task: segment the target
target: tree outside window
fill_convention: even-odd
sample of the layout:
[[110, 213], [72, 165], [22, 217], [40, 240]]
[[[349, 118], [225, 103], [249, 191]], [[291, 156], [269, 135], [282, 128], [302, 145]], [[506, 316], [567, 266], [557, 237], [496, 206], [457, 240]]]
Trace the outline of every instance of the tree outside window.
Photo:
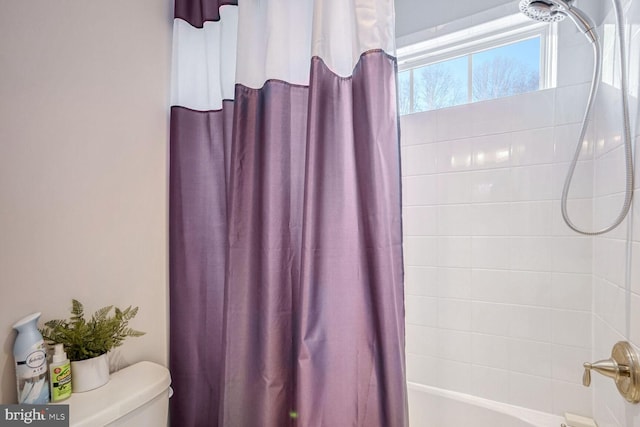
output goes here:
[[533, 91], [540, 89], [540, 37], [532, 38], [443, 61], [404, 71], [399, 74], [399, 101], [400, 115], [449, 107], [466, 103], [493, 99]]

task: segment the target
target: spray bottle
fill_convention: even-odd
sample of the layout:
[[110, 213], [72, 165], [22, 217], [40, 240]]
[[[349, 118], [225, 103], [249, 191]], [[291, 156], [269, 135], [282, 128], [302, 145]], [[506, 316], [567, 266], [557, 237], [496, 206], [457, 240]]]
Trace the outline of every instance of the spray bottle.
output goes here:
[[23, 404], [45, 404], [49, 403], [49, 389], [48, 382], [46, 349], [42, 336], [37, 328], [37, 323], [41, 314], [39, 312], [30, 315], [16, 322], [12, 327], [18, 331], [13, 351], [16, 367], [17, 388], [18, 396], [18, 403]]
[[54, 345], [54, 353], [52, 357], [52, 362], [49, 367], [50, 375], [51, 402], [58, 402], [66, 399], [71, 396], [72, 392], [71, 371], [70, 362], [64, 350], [64, 345], [60, 343]]

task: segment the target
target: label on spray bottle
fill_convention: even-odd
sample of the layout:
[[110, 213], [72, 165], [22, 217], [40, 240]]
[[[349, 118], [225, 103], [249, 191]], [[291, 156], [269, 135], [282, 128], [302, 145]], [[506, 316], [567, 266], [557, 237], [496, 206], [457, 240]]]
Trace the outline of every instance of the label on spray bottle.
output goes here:
[[44, 342], [40, 341], [25, 352], [26, 356], [21, 360], [16, 360], [16, 368], [18, 399], [18, 403], [31, 404], [46, 404], [49, 400], [49, 389], [47, 377], [47, 360]]
[[70, 397], [72, 392], [71, 373], [70, 363], [68, 361], [67, 363], [59, 366], [51, 366], [51, 400], [54, 402], [60, 401]]

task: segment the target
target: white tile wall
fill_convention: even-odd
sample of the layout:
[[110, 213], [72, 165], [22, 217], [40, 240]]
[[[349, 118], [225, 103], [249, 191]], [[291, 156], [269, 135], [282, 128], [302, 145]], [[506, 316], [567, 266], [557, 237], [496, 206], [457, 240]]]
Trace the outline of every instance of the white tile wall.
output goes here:
[[405, 262], [407, 266], [437, 266], [439, 256], [438, 249], [438, 238], [434, 237], [411, 236], [407, 236], [404, 240], [405, 253], [404, 256]]
[[509, 272], [510, 286], [510, 300], [507, 302], [518, 305], [531, 305], [541, 307], [549, 307], [551, 304], [552, 290], [552, 280], [553, 274], [548, 272], [522, 271], [515, 271], [513, 270]]
[[590, 83], [582, 83], [568, 86], [559, 86], [556, 90], [556, 96], [558, 100], [572, 100], [568, 102], [557, 101], [556, 105], [555, 112], [555, 125], [564, 125], [572, 123], [581, 123], [584, 113], [584, 107], [580, 108], [579, 106], [585, 106], [588, 99]]
[[473, 236], [505, 236], [509, 235], [512, 215], [510, 211], [512, 205], [508, 203], [475, 203], [469, 206], [470, 211], [470, 220]]
[[[567, 210], [573, 224], [582, 229], [590, 230], [594, 228], [593, 223], [593, 201], [591, 197], [587, 198], [581, 199], [568, 199], [567, 204]], [[552, 203], [552, 211], [556, 213], [552, 218], [552, 231], [553, 235], [557, 235], [576, 236], [576, 233], [567, 226], [562, 218], [562, 216], [557, 214], [557, 213], [561, 211], [561, 202], [555, 199]]]
[[549, 356], [551, 353], [551, 344], [543, 341], [536, 341], [513, 339], [509, 341], [509, 370], [526, 374], [550, 378], [552, 371], [552, 360]]
[[470, 206], [466, 204], [461, 204], [457, 205], [439, 205], [437, 208], [439, 221], [437, 234], [441, 236], [468, 236], [472, 234], [471, 216], [472, 212]]
[[[596, 229], [602, 229], [610, 225], [619, 214], [623, 205], [624, 197], [624, 193], [618, 193], [614, 194], [601, 196], [594, 199], [593, 226]], [[628, 225], [626, 224], [627, 218], [615, 229], [607, 233], [607, 238], [611, 239], [626, 240], [627, 236], [627, 229]]]
[[438, 188], [438, 175], [417, 175], [415, 176], [407, 176], [403, 177], [403, 206], [418, 206], [433, 205], [437, 203], [437, 198], [434, 197]]
[[[407, 267], [407, 342], [409, 379], [550, 412], [568, 407], [590, 414], [590, 396], [580, 389], [580, 363], [590, 358], [591, 274], [592, 239], [576, 237], [559, 219], [560, 176], [572, 155], [579, 129], [568, 112], [556, 111], [555, 105], [562, 101], [558, 91], [548, 90], [543, 92], [402, 117], [403, 141], [404, 206], [405, 260]], [[577, 219], [591, 225], [592, 215], [583, 213], [584, 208], [591, 210], [592, 158], [589, 150], [571, 189], [582, 199], [572, 200], [570, 208], [579, 212]], [[420, 365], [436, 360], [438, 370]], [[566, 390], [581, 390], [570, 398], [565, 395]], [[564, 92], [574, 97], [577, 87]], [[424, 136], [421, 132], [435, 132], [436, 136]]]
[[[440, 298], [438, 301], [438, 311], [437, 326], [442, 329], [456, 330], [461, 331], [469, 331], [471, 327], [471, 302], [467, 300], [463, 300]], [[442, 341], [440, 345], [444, 344]]]
[[553, 384], [552, 380], [536, 375], [528, 375], [510, 371], [509, 374], [509, 398], [508, 403], [523, 407], [527, 407], [545, 412], [553, 412], [553, 398], [552, 394]]
[[[576, 165], [568, 194], [570, 199], [591, 198], [593, 191], [593, 162], [590, 160], [580, 160]], [[566, 177], [569, 170], [570, 162], [556, 163], [553, 166], [553, 175], [552, 179], [553, 183], [552, 195], [554, 199], [560, 199], [561, 197]]]
[[[566, 411], [595, 416], [600, 426], [640, 426], [640, 408], [624, 403], [609, 380], [594, 376], [592, 388], [581, 385], [582, 362], [607, 357], [614, 342], [625, 338], [640, 346], [640, 179], [636, 179], [633, 221], [602, 237], [581, 237], [566, 226], [560, 217], [560, 198], [565, 176], [576, 147], [590, 79], [591, 52], [582, 35], [570, 26], [560, 26], [558, 88], [402, 117], [403, 192], [406, 277], [408, 379], [561, 415]], [[568, 209], [574, 224], [587, 229], [602, 226], [615, 216], [622, 200], [623, 176], [618, 89], [603, 84], [595, 118], [590, 122], [571, 187]], [[631, 43], [640, 47], [640, 0], [628, 0]], [[640, 67], [632, 64], [633, 103], [637, 104]], [[632, 261], [627, 260], [627, 226], [632, 226]], [[624, 275], [629, 261], [632, 267], [629, 282]]]
[[436, 163], [437, 144], [421, 144], [408, 146], [402, 148], [402, 158], [407, 160], [402, 163], [403, 174], [408, 176], [432, 174], [437, 172]]
[[476, 236], [472, 238], [472, 247], [471, 266], [475, 269], [508, 269], [510, 264], [510, 239], [506, 237], [492, 237]]
[[509, 372], [504, 369], [499, 369], [478, 365], [473, 365], [471, 369], [471, 393], [477, 396], [488, 399], [505, 402], [509, 399], [508, 385], [509, 383]]
[[438, 173], [468, 170], [472, 168], [471, 139], [467, 138], [465, 139], [452, 140], [444, 142], [440, 142], [436, 144], [436, 157], [437, 171]]
[[499, 134], [493, 134], [471, 138], [472, 158], [474, 169], [494, 169], [504, 167], [509, 167], [511, 164], [511, 148], [512, 136], [510, 132]]
[[438, 268], [438, 297], [443, 298], [463, 299], [468, 300], [471, 294], [471, 268]]
[[572, 382], [567, 382], [555, 380], [552, 382], [553, 394], [552, 398], [553, 404], [553, 413], [563, 413], [568, 412], [576, 414], [587, 414], [592, 412], [591, 405], [591, 390], [585, 387], [581, 384], [576, 384]]
[[556, 309], [574, 310], [591, 312], [592, 304], [592, 278], [591, 274], [557, 273], [552, 273], [551, 299], [552, 298], [551, 306]]
[[[441, 204], [451, 204], [470, 203], [472, 199], [472, 172], [464, 172], [460, 173], [449, 173], [436, 175], [437, 187], [435, 202]], [[430, 197], [434, 197], [432, 193]], [[428, 199], [433, 202], [433, 199]]]
[[553, 210], [553, 201], [544, 201], [511, 203], [508, 222], [509, 224], [509, 234], [513, 236], [548, 236], [552, 234], [553, 216], [558, 212]]
[[438, 212], [439, 208], [436, 206], [405, 206], [403, 209], [403, 226], [412, 231], [412, 235], [417, 236], [433, 236], [439, 234], [438, 219]]
[[574, 362], [577, 360], [589, 360], [591, 356], [591, 351], [587, 348], [582, 348], [574, 347], [563, 344], [552, 344], [552, 377], [560, 381], [577, 384], [581, 384], [581, 378], [583, 373], [583, 369], [581, 365]]
[[485, 334], [493, 334], [506, 337], [510, 336], [510, 325], [512, 317], [512, 306], [505, 304], [486, 303], [477, 301], [472, 301], [472, 307], [471, 328], [473, 332]]
[[438, 284], [437, 273], [438, 269], [434, 267], [406, 266], [405, 269], [405, 293], [408, 295], [437, 297], [438, 293]]
[[[551, 309], [544, 307], [512, 306], [511, 308], [511, 321], [509, 327], [509, 336], [526, 340], [541, 341], [547, 343], [551, 341], [552, 331], [551, 324]], [[557, 326], [558, 325], [554, 325], [554, 331]]]
[[438, 323], [438, 309], [439, 303], [437, 298], [417, 296], [407, 296], [405, 303], [405, 309], [406, 323], [412, 325], [436, 327]]
[[552, 332], [552, 343], [560, 345], [565, 345], [583, 348], [591, 348], [591, 338], [592, 334], [591, 327], [591, 313], [579, 311], [559, 310], [551, 310], [550, 324], [553, 325]]
[[[640, 214], [640, 202], [635, 197], [630, 221], [626, 221], [616, 230], [594, 239], [593, 279], [593, 359], [608, 357], [612, 345], [619, 340], [628, 340], [638, 349], [640, 345], [640, 285]], [[596, 142], [594, 149], [594, 188], [595, 192], [593, 222], [595, 227], [602, 227], [610, 223], [618, 214], [623, 199], [624, 179], [624, 160], [621, 135], [620, 88], [605, 84], [597, 105]], [[593, 383], [594, 397], [594, 414], [600, 426], [623, 427], [640, 425], [640, 410], [637, 405], [630, 405], [623, 400], [609, 379], [599, 378]], [[631, 44], [637, 47], [639, 42], [640, 6], [637, 0], [629, 2], [627, 22], [631, 27]], [[637, 65], [631, 65], [630, 80], [632, 111], [637, 111], [638, 105], [637, 87], [640, 77]], [[637, 145], [639, 130], [636, 124], [632, 130]], [[625, 276], [627, 265], [630, 269], [630, 278]], [[611, 23], [613, 18], [610, 12], [606, 22]], [[631, 240], [626, 239], [628, 231], [632, 236]], [[626, 254], [630, 248], [630, 258]]]
[[471, 364], [445, 359], [439, 359], [437, 375], [437, 386], [442, 388], [465, 393], [469, 393], [471, 389]]
[[590, 58], [593, 56], [592, 47], [582, 39], [578, 39], [576, 43], [571, 44], [571, 48], [563, 50], [563, 55], [558, 56], [558, 67], [557, 82], [559, 86], [564, 86], [576, 83], [590, 83], [592, 76], [592, 70], [590, 66], [585, 66], [585, 58]]
[[555, 242], [554, 238], [550, 237], [513, 237], [510, 239], [512, 248], [511, 255], [511, 265], [513, 269], [518, 270], [551, 271], [552, 261], [552, 256], [551, 252]]
[[553, 136], [553, 127], [549, 127], [516, 132], [512, 133], [512, 165], [517, 166], [523, 166], [537, 164], [548, 164], [554, 162], [555, 152], [555, 146]]
[[498, 335], [493, 335], [478, 333], [472, 334], [472, 343], [471, 352], [472, 362], [476, 365], [504, 370], [508, 369], [509, 361], [509, 352], [508, 354], [509, 339], [504, 336]]

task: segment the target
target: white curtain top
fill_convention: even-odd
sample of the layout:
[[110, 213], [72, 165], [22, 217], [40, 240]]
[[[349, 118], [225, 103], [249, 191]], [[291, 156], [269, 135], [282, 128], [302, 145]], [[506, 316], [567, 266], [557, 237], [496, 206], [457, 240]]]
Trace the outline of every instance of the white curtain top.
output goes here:
[[219, 21], [205, 22], [202, 28], [197, 28], [179, 18], [174, 21], [172, 104], [199, 110], [216, 110], [222, 108], [222, 99], [233, 99], [235, 83], [257, 89], [262, 87], [267, 80], [275, 79], [298, 85], [309, 85], [311, 57], [318, 57], [324, 61], [328, 68], [341, 77], [349, 77], [364, 52], [380, 49], [391, 55], [395, 55], [394, 12], [393, 0], [241, 0], [238, 6], [221, 6]]

